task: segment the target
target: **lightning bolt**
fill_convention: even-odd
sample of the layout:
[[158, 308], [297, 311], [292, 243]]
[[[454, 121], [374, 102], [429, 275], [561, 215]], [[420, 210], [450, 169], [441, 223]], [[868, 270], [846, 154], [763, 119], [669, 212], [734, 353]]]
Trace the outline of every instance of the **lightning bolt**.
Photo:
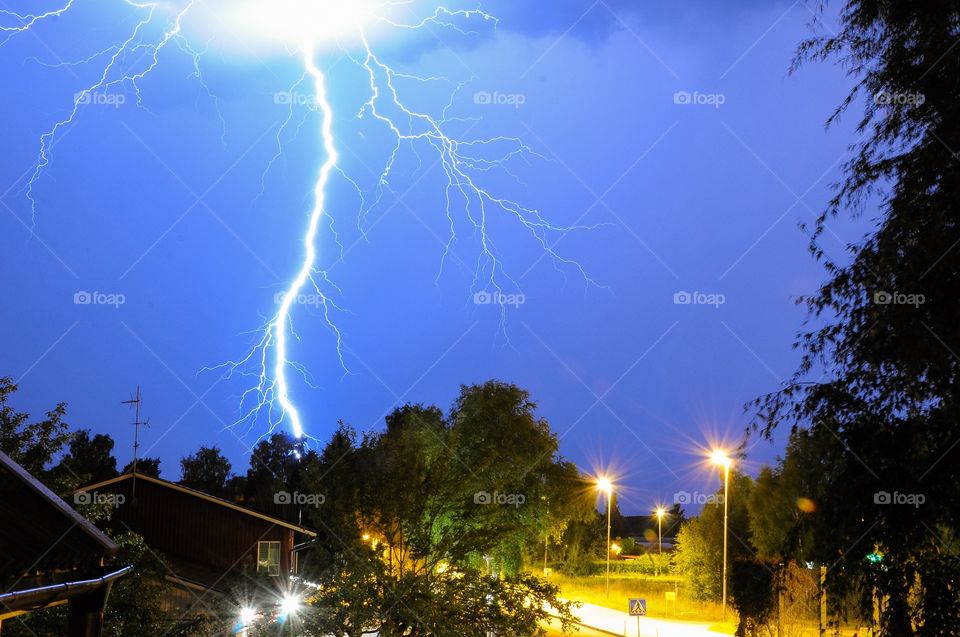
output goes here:
[[[305, 44], [301, 50], [306, 71], [314, 81], [316, 105], [322, 114], [321, 135], [325, 155], [314, 190], [314, 203], [304, 240], [305, 257], [298, 273], [290, 285], [277, 313], [268, 329], [274, 332], [276, 349], [274, 375], [276, 379], [276, 397], [282, 410], [290, 420], [290, 426], [295, 437], [300, 438], [303, 434], [303, 428], [298, 410], [290, 400], [287, 376], [287, 325], [290, 321], [291, 306], [311, 279], [316, 261], [316, 240], [320, 220], [324, 213], [327, 185], [331, 172], [337, 165], [338, 156], [332, 131], [333, 121], [333, 111], [326, 93], [326, 78], [315, 63], [313, 45]], [[336, 329], [339, 352], [340, 332]], [[315, 288], [320, 295], [319, 286], [314, 283]]]
[[[291, 373], [298, 373], [311, 385], [306, 368], [291, 357], [291, 341], [300, 340], [293, 326], [296, 306], [308, 289], [313, 291], [325, 323], [335, 337], [340, 366], [347, 371], [342, 348], [343, 336], [333, 317], [341, 309], [327, 290], [340, 291], [318, 265], [317, 243], [324, 218], [342, 251], [328, 209], [328, 193], [331, 176], [339, 174], [355, 187], [360, 197], [358, 226], [365, 236], [365, 216], [383, 200], [402, 149], [407, 146], [420, 161], [422, 152], [434, 155], [444, 174], [443, 199], [449, 234], [441, 254], [437, 278], [442, 276], [446, 261], [454, 256], [458, 221], [466, 221], [473, 229], [479, 245], [471, 291], [484, 287], [502, 295], [505, 284], [519, 291], [519, 283], [506, 271], [488, 227], [494, 215], [506, 215], [522, 227], [559, 269], [572, 268], [590, 285], [597, 285], [578, 262], [555, 251], [555, 239], [570, 230], [593, 229], [593, 225], [558, 226], [548, 221], [540, 211], [493, 192], [480, 183], [483, 175], [498, 169], [513, 177], [509, 163], [519, 158], [541, 157], [520, 138], [507, 136], [463, 139], [447, 131], [452, 125], [473, 119], [449, 116], [457, 95], [473, 78], [457, 83], [440, 76], [423, 76], [398, 72], [376, 54], [363, 28], [357, 24], [360, 47], [359, 53], [341, 45], [341, 52], [366, 75], [368, 96], [356, 112], [359, 119], [367, 116], [390, 132], [394, 141], [376, 178], [373, 196], [368, 198], [363, 189], [338, 166], [339, 156], [334, 133], [335, 113], [328, 95], [328, 78], [318, 65], [315, 43], [305, 41], [296, 50], [304, 71], [290, 92], [304, 82], [311, 81], [314, 95], [308, 108], [320, 115], [319, 135], [324, 156], [313, 187], [312, 205], [302, 239], [303, 257], [296, 274], [277, 298], [278, 309], [256, 332], [255, 342], [244, 357], [206, 369], [221, 370], [226, 378], [236, 374], [255, 379], [239, 398], [239, 416], [232, 426], [247, 423], [250, 427], [263, 416], [270, 432], [285, 421], [296, 438], [307, 436], [302, 416], [291, 395]], [[161, 3], [124, 0], [126, 4], [146, 12], [125, 40], [72, 64], [86, 64], [102, 57], [108, 58], [97, 80], [75, 94], [71, 111], [40, 136], [37, 163], [26, 188], [32, 216], [36, 216], [35, 186], [50, 162], [50, 152], [60, 131], [75, 122], [81, 105], [97, 92], [128, 84], [136, 94], [136, 105], [144, 109], [139, 83], [158, 66], [160, 53], [172, 42], [193, 59], [194, 77], [214, 103], [225, 134], [226, 127], [216, 99], [200, 72], [200, 59], [211, 43], [196, 47], [182, 35], [183, 21], [197, 0], [188, 0], [157, 35], [149, 37], [146, 32], [154, 25]], [[414, 31], [434, 26], [468, 36], [477, 32], [464, 26], [476, 20], [497, 26], [497, 18], [478, 9], [457, 11], [438, 6], [430, 16], [407, 24], [379, 15], [371, 17], [391, 28]], [[438, 115], [409, 107], [401, 87], [407, 83], [447, 82], [453, 87], [449, 100]], [[75, 0], [68, 0], [61, 8], [33, 16], [0, 11], [21, 23], [15, 27], [0, 27], [0, 33], [8, 32], [0, 47], [13, 35], [67, 12]], [[266, 188], [266, 174], [283, 153], [282, 135], [293, 119], [295, 105], [291, 99], [289, 114], [277, 131], [277, 147], [262, 176], [259, 197]], [[123, 61], [136, 52], [145, 60], [138, 71], [118, 71], [130, 66]], [[500, 305], [501, 328], [505, 334], [506, 306]]]

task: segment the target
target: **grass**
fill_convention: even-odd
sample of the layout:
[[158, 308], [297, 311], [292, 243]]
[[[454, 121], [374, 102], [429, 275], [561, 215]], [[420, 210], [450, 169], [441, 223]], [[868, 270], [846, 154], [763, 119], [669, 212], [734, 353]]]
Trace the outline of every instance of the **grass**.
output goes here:
[[[548, 579], [560, 586], [563, 597], [619, 610], [626, 611], [629, 598], [645, 598], [647, 602], [647, 612], [649, 616], [674, 619], [720, 623], [722, 614], [720, 604], [701, 602], [688, 598], [678, 578], [671, 576], [631, 576], [611, 574], [609, 598], [606, 593], [606, 580], [605, 575], [574, 577], [554, 573]], [[668, 592], [676, 592], [676, 602], [667, 602], [664, 595]]]

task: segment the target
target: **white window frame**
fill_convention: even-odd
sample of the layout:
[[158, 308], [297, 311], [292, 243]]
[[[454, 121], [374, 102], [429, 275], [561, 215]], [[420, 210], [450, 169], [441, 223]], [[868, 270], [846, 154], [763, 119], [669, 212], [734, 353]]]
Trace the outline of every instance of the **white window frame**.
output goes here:
[[257, 573], [264, 572], [271, 576], [279, 576], [281, 564], [281, 541], [259, 541], [257, 544]]

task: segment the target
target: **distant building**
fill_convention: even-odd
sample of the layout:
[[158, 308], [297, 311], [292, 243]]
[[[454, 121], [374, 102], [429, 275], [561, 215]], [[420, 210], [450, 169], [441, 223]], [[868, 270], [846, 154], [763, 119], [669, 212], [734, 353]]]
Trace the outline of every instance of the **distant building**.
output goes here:
[[168, 610], [179, 614], [200, 613], [214, 604], [207, 596], [226, 593], [229, 584], [245, 574], [255, 573], [278, 578], [278, 591], [299, 569], [297, 553], [316, 533], [311, 529], [240, 506], [232, 502], [159, 478], [138, 474], [125, 474], [118, 477], [85, 487], [80, 492], [97, 498], [110, 497], [118, 504], [110, 525], [133, 531], [142, 536], [147, 546], [161, 554], [168, 571], [166, 578], [176, 590], [168, 601]]
[[0, 580], [3, 592], [0, 596], [0, 633], [4, 621], [35, 610], [65, 604], [69, 607], [67, 637], [99, 637], [102, 631], [103, 613], [113, 583], [132, 569], [128, 566], [120, 569], [104, 569], [104, 560], [119, 548], [113, 541], [6, 455], [0, 452]]

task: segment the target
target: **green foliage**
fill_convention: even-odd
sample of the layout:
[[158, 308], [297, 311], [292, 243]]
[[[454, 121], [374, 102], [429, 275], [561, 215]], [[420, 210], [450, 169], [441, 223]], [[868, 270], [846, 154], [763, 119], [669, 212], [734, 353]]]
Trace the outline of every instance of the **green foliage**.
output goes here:
[[[626, 575], [633, 574], [650, 576], [669, 573], [671, 564], [671, 555], [665, 551], [662, 557], [655, 552], [650, 552], [639, 556], [635, 559], [621, 559], [612, 561], [611, 566], [611, 573]], [[598, 570], [605, 568], [605, 562], [597, 562]]]
[[228, 494], [228, 480], [230, 479], [232, 466], [228, 459], [223, 455], [218, 446], [202, 447], [196, 452], [181, 459], [181, 465], [182, 477], [180, 483], [188, 487], [210, 494], [223, 497]]
[[[722, 545], [718, 547], [717, 535], [714, 528], [699, 517], [690, 519], [679, 529], [674, 560], [675, 569], [684, 577], [693, 599], [703, 601], [714, 601], [720, 599], [721, 591]], [[719, 541], [722, 543], [722, 535]]]
[[[159, 478], [161, 471], [160, 467], [161, 461], [159, 457], [145, 457], [137, 460], [136, 466], [136, 470], [138, 474]], [[121, 473], [125, 474], [133, 472], [134, 466], [133, 461], [129, 461], [124, 467]]]
[[763, 467], [758, 475], [748, 503], [751, 544], [756, 548], [759, 556], [769, 559], [807, 561], [812, 549], [811, 516], [816, 510], [816, 497], [815, 486], [810, 484], [808, 472], [803, 468], [799, 441], [797, 436], [793, 436], [788, 444], [786, 457], [775, 467]]
[[777, 578], [774, 571], [775, 565], [758, 559], [742, 557], [732, 561], [729, 586], [730, 590], [731, 604], [736, 611], [740, 620], [736, 632], [736, 637], [755, 637], [759, 634], [760, 628], [766, 625], [770, 616], [776, 608], [777, 592]]
[[[721, 599], [722, 584], [724, 511], [721, 490], [716, 494], [720, 504], [706, 504], [698, 517], [690, 519], [682, 525], [677, 535], [677, 544], [674, 553], [674, 565], [676, 572], [684, 577], [694, 599], [705, 601], [717, 601]], [[749, 543], [749, 527], [750, 523], [747, 503], [750, 499], [754, 481], [748, 476], [731, 471], [730, 478], [728, 517], [728, 560], [752, 556], [753, 550]]]
[[[834, 199], [812, 229], [810, 251], [823, 262], [830, 277], [817, 293], [803, 300], [810, 312], [810, 324], [797, 340], [804, 359], [785, 390], [757, 401], [757, 427], [767, 434], [784, 421], [794, 430], [792, 455], [817, 507], [809, 522], [811, 560], [831, 565], [826, 586], [837, 597], [858, 593], [863, 617], [871, 617], [874, 589], [884, 601], [879, 634], [902, 637], [960, 634], [960, 561], [952, 533], [960, 522], [960, 446], [956, 446], [956, 424], [960, 418], [960, 358], [960, 324], [956, 316], [960, 284], [960, 110], [960, 59], [956, 47], [960, 24], [958, 2], [880, 2], [876, 0], [849, 0], [843, 8], [839, 27], [801, 45], [797, 61], [836, 59], [857, 83], [830, 120], [854, 105], [863, 106], [860, 134]], [[827, 256], [818, 243], [833, 216], [860, 213], [867, 202], [877, 204], [875, 228], [838, 263]], [[924, 497], [914, 506], [883, 501], [894, 493]], [[881, 569], [863, 558], [877, 548], [886, 555]]]
[[301, 473], [304, 490], [325, 495], [324, 505], [310, 511], [312, 525], [320, 531], [315, 548], [305, 561], [306, 579], [327, 583], [310, 600], [304, 618], [306, 634], [359, 635], [363, 629], [376, 629], [382, 636], [471, 635], [536, 635], [547, 603], [569, 620], [569, 607], [558, 600], [556, 587], [522, 571], [524, 547], [535, 543], [542, 548], [546, 532], [563, 527], [563, 516], [582, 515], [582, 484], [574, 468], [556, 457], [557, 441], [545, 421], [535, 416], [535, 406], [526, 393], [512, 385], [494, 382], [464, 388], [447, 418], [438, 408], [415, 405], [400, 407], [387, 417], [385, 432], [360, 436], [342, 424], [325, 449]]
[[114, 442], [110, 436], [102, 434], [91, 435], [90, 430], [79, 430], [70, 435], [69, 452], [63, 456], [54, 471], [59, 481], [66, 482], [75, 481], [79, 487], [111, 479], [118, 475], [116, 461], [112, 454], [114, 446]]
[[66, 409], [65, 403], [60, 403], [47, 413], [44, 420], [28, 423], [29, 414], [15, 411], [8, 403], [9, 398], [17, 391], [17, 387], [9, 377], [0, 378], [0, 450], [11, 458], [31, 474], [38, 477], [42, 476], [55, 455], [59, 453], [69, 440], [68, 426], [63, 420]]

